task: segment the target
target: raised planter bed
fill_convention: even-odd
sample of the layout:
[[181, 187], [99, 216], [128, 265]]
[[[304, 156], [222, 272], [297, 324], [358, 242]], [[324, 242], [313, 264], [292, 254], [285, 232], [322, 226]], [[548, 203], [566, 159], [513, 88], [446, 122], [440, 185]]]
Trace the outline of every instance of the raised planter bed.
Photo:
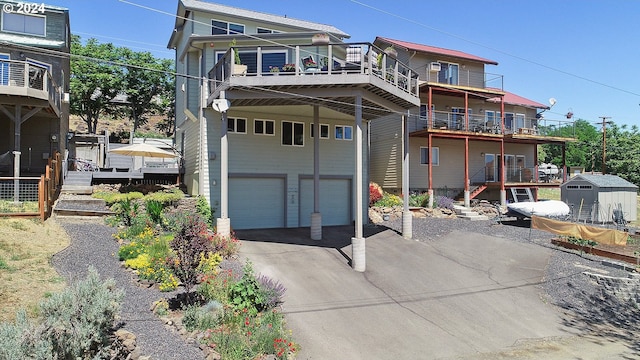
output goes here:
[[558, 239], [551, 239], [552, 244], [579, 251], [581, 250], [586, 253], [609, 258], [622, 261], [636, 265], [637, 261], [636, 257], [632, 255], [625, 254], [624, 248], [617, 251], [611, 247], [607, 247], [607, 249], [599, 248], [597, 247], [601, 245], [597, 245], [594, 247], [585, 246], [583, 247], [577, 244], [572, 243]]

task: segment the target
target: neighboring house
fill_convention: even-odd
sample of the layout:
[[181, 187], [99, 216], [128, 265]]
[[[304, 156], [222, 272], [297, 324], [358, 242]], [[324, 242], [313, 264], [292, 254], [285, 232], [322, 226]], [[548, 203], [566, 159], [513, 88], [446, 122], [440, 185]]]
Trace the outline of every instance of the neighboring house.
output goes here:
[[[319, 240], [322, 225], [342, 225], [356, 223], [356, 238], [362, 237], [361, 228], [368, 204], [367, 149], [367, 122], [390, 113], [401, 114], [420, 105], [417, 75], [405, 65], [383, 54], [381, 58], [399, 70], [389, 74], [377, 67], [379, 50], [369, 43], [344, 44], [349, 35], [331, 26], [195, 0], [181, 0], [178, 5], [176, 24], [168, 46], [176, 51], [176, 67], [178, 75], [176, 99], [177, 148], [183, 150], [185, 165], [185, 182], [189, 193], [204, 195], [216, 211], [218, 231], [224, 234], [230, 229], [311, 227], [312, 238]], [[233, 64], [237, 53], [243, 67]]]
[[[57, 151], [63, 152], [67, 148], [68, 119], [69, 109], [68, 98], [70, 71], [70, 61], [69, 57], [71, 42], [70, 38], [69, 13], [67, 9], [42, 4], [16, 1], [0, 0], [1, 11], [0, 22], [0, 157], [4, 156], [4, 166], [0, 163], [0, 172], [20, 176], [19, 172], [14, 174], [15, 164], [23, 172], [34, 174], [43, 173], [49, 157]], [[12, 163], [7, 165], [7, 158]]]
[[[398, 52], [398, 58], [419, 72], [421, 106], [413, 110], [407, 121], [410, 166], [409, 189], [417, 191], [429, 191], [431, 200], [439, 195], [463, 199], [468, 207], [472, 198], [505, 202], [536, 199], [538, 187], [559, 187], [558, 183], [539, 181], [537, 146], [541, 144], [554, 144], [563, 148], [574, 139], [550, 136], [559, 127], [573, 127], [573, 122], [547, 120], [541, 114], [550, 107], [503, 90], [501, 75], [491, 74], [485, 71], [485, 65], [497, 65], [497, 62], [457, 51], [379, 37], [373, 43], [383, 50], [391, 47]], [[402, 123], [396, 115], [371, 122], [371, 180], [380, 184], [385, 190], [400, 192], [402, 181], [401, 157], [402, 153]]]

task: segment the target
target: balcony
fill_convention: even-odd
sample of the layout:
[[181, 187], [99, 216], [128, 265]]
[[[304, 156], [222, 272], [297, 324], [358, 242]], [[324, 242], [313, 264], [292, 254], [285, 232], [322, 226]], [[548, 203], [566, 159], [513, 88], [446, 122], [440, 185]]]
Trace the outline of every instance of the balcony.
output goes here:
[[466, 87], [480, 89], [489, 89], [493, 91], [504, 91], [503, 75], [480, 72], [463, 69], [459, 69], [453, 74], [446, 72], [447, 71], [442, 69], [439, 71], [427, 71], [428, 79], [421, 79], [431, 83], [453, 86]]
[[513, 138], [531, 138], [544, 137], [575, 138], [575, 126], [573, 121], [554, 120], [543, 118], [515, 118], [509, 117], [504, 119], [504, 126], [500, 120], [496, 121], [490, 119], [484, 115], [471, 114], [468, 116], [459, 113], [439, 111], [433, 111], [431, 115], [432, 119], [430, 122], [428, 116], [421, 116], [410, 118], [409, 131], [412, 133], [420, 133], [425, 131], [449, 133], [459, 133], [483, 135], [491, 136], [495, 135]]
[[[351, 104], [339, 104], [343, 100], [329, 101], [325, 99], [345, 99], [359, 89], [363, 94], [363, 108], [368, 109], [362, 114], [366, 118], [373, 118], [389, 114], [387, 108], [406, 109], [420, 105], [418, 74], [406, 65], [369, 43], [281, 46], [252, 46], [231, 47], [208, 73], [208, 103], [219, 96], [221, 91], [232, 89], [243, 89], [248, 92], [262, 92], [261, 96], [254, 97], [252, 100], [235, 98], [235, 105], [294, 105], [318, 102], [337, 111], [353, 113]], [[240, 69], [233, 63], [237, 51], [240, 55], [244, 66]]]
[[50, 72], [46, 68], [23, 61], [4, 60], [0, 60], [0, 94], [3, 98], [0, 103], [18, 104], [30, 106], [50, 107], [59, 117], [61, 106], [61, 92], [59, 86], [54, 82]]
[[[557, 185], [554, 178], [535, 167], [505, 166], [505, 183], [508, 185], [526, 184], [549, 185]], [[482, 168], [470, 176], [470, 183], [475, 185], [480, 184], [485, 184], [498, 183], [500, 180], [500, 166], [488, 166]], [[550, 183], [554, 180], [552, 184]]]

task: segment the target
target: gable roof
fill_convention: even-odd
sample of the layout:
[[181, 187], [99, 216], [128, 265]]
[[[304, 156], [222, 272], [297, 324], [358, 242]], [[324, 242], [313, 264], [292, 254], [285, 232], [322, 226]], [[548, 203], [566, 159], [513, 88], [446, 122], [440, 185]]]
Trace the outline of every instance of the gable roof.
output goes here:
[[616, 175], [606, 174], [605, 175], [599, 174], [578, 174], [573, 177], [566, 182], [569, 183], [572, 181], [581, 179], [589, 182], [599, 187], [604, 188], [609, 188], [613, 187], [618, 188], [629, 188], [636, 189], [639, 187], [634, 184]]
[[306, 31], [318, 31], [331, 33], [344, 38], [348, 38], [351, 36], [333, 26], [329, 25], [291, 18], [284, 16], [276, 15], [224, 5], [198, 0], [181, 0], [186, 10], [192, 10], [215, 13], [219, 13], [263, 22], [288, 26], [299, 28]]
[[487, 59], [460, 51], [425, 45], [382, 37], [376, 37], [376, 41], [380, 40], [381, 41], [389, 43], [396, 46], [415, 51], [436, 54], [446, 56], [461, 58], [469, 60], [481, 62], [486, 64], [495, 65], [499, 65], [496, 61]]
[[[542, 104], [507, 91], [504, 91], [504, 100], [505, 104], [520, 106], [531, 108], [542, 109], [550, 109], [550, 107], [546, 105]], [[487, 101], [496, 103], [500, 103], [500, 97], [494, 97], [496, 98], [487, 99]]]

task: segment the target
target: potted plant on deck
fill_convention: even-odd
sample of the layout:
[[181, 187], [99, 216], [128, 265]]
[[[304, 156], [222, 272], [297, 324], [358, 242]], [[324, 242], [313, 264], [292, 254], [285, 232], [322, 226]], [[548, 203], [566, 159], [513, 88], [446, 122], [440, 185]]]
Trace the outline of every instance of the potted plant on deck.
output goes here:
[[230, 48], [233, 48], [234, 56], [234, 61], [232, 69], [232, 74], [235, 75], [246, 75], [247, 71], [247, 65], [243, 65], [241, 62], [240, 56], [237, 48], [235, 48], [236, 44], [236, 39], [233, 39], [231, 43], [229, 45]]

